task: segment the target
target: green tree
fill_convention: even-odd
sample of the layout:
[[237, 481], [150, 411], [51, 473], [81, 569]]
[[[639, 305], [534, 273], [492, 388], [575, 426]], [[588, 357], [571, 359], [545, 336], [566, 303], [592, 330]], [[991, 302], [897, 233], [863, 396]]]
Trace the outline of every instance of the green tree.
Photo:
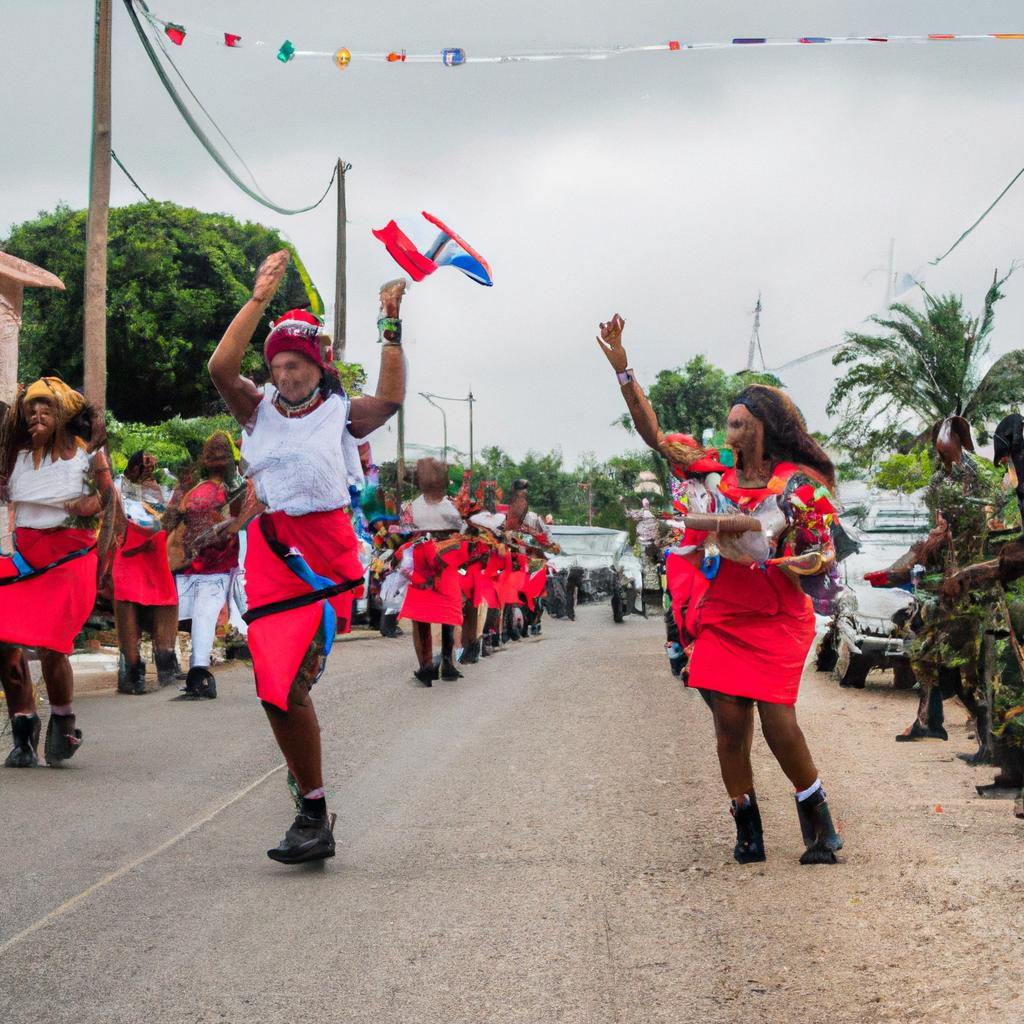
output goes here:
[[[290, 247], [275, 230], [220, 214], [209, 214], [163, 201], [111, 209], [108, 257], [108, 405], [119, 420], [152, 423], [174, 415], [192, 416], [218, 410], [217, 398], [205, 365], [228, 322], [249, 296], [256, 268], [269, 252]], [[21, 336], [20, 380], [55, 372], [73, 384], [82, 380], [83, 283], [86, 213], [62, 205], [14, 228], [0, 248], [52, 271], [66, 283], [66, 293], [34, 288], [26, 293]], [[294, 263], [268, 312], [270, 317], [311, 304]], [[246, 372], [259, 373], [262, 369], [259, 335], [243, 366]]]
[[895, 453], [883, 461], [873, 479], [875, 485], [883, 489], [907, 493], [923, 488], [928, 484], [935, 470], [934, 465], [927, 448], [922, 446], [907, 454]]
[[1014, 268], [1001, 278], [997, 276], [986, 293], [981, 316], [971, 316], [958, 295], [933, 296], [922, 288], [925, 307], [922, 313], [903, 303], [891, 305], [888, 317], [871, 317], [873, 323], [887, 332], [883, 335], [847, 332], [844, 347], [833, 356], [833, 365], [850, 367], [834, 386], [826, 409], [831, 415], [841, 414], [841, 422], [832, 435], [832, 442], [858, 454], [859, 462], [870, 462], [899, 443], [900, 435], [909, 429], [916, 442], [925, 439], [933, 423], [951, 414], [962, 414], [978, 431], [1008, 407], [1017, 405], [1024, 390], [1024, 350], [1013, 350], [986, 367], [996, 302], [1003, 297], [1002, 287]]

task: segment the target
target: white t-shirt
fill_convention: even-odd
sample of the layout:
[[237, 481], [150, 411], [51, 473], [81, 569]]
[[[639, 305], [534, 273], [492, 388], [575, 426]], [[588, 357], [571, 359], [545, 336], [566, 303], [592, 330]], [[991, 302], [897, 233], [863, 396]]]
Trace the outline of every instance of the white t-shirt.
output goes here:
[[68, 518], [65, 504], [89, 494], [90, 457], [82, 447], [76, 447], [75, 454], [69, 459], [54, 460], [45, 455], [37, 469], [34, 463], [32, 450], [18, 452], [8, 485], [9, 498], [15, 504], [15, 527], [46, 529], [63, 526]]
[[439, 502], [434, 503], [428, 502], [424, 496], [420, 495], [411, 502], [410, 510], [413, 527], [418, 530], [441, 531], [463, 531], [465, 527], [464, 521], [449, 498], [445, 497]]

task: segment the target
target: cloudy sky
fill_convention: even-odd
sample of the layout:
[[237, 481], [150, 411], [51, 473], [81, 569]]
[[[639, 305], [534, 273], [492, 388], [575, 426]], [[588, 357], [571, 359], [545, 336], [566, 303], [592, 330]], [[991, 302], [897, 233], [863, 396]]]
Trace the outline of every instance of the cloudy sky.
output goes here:
[[[337, 156], [349, 161], [349, 356], [375, 366], [375, 289], [397, 270], [369, 229], [424, 208], [444, 218], [488, 258], [496, 285], [486, 290], [448, 269], [412, 289], [404, 311], [410, 376], [407, 438], [439, 445], [441, 417], [416, 392], [477, 396], [476, 446], [495, 442], [516, 454], [560, 446], [570, 462], [586, 450], [603, 457], [637, 445], [611, 422], [622, 410], [618, 388], [593, 339], [597, 323], [617, 311], [627, 318], [627, 351], [642, 383], [701, 352], [730, 372], [745, 365], [754, 302], [763, 293], [762, 344], [770, 367], [836, 342], [884, 304], [889, 241], [894, 238], [897, 271], [918, 271], [932, 291], [956, 290], [977, 309], [994, 269], [1024, 255], [1024, 181], [962, 247], [937, 269], [928, 266], [992, 200], [1024, 162], [1017, 130], [1024, 41], [847, 47], [756, 48], [624, 56], [607, 61], [466, 66], [354, 64], [342, 73], [328, 60], [275, 61], [276, 46], [287, 37], [298, 49], [431, 52], [458, 45], [472, 55], [677, 39], [703, 42], [743, 36], [1024, 32], [1024, 15], [1012, 0], [856, 0], [607, 3], [603, 0], [384, 1], [343, 5], [325, 0], [152, 0], [153, 13], [191, 29], [185, 45], [172, 51], [184, 75], [278, 205], [303, 206], [321, 194]], [[59, 202], [86, 205], [91, 104], [92, 4], [82, 0], [6, 0], [0, 10], [5, 49], [5, 157], [0, 163], [0, 232]], [[276, 226], [295, 243], [326, 299], [334, 294], [334, 203], [295, 218], [276, 215], [242, 195], [210, 160], [171, 106], [132, 30], [121, 0], [114, 0], [114, 149], [150, 196]], [[824, 407], [834, 372], [826, 356], [780, 374], [814, 427], [827, 429]], [[1024, 270], [999, 309], [993, 354], [1024, 343]], [[271, 44], [227, 51], [199, 33], [204, 25]], [[449, 439], [466, 448], [465, 406], [451, 405]], [[130, 204], [140, 197], [115, 167], [111, 203]], [[377, 453], [388, 458], [395, 435], [384, 433]]]

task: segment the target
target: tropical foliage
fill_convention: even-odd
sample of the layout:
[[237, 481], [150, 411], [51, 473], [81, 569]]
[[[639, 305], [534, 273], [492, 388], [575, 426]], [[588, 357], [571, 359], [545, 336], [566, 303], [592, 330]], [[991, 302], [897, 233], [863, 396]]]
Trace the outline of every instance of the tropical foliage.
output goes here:
[[[249, 296], [257, 265], [272, 251], [290, 247], [275, 230], [220, 214], [211, 214], [165, 202], [151, 202], [110, 210], [107, 314], [108, 406], [120, 419], [152, 424], [173, 415], [192, 416], [218, 411], [219, 405], [205, 365], [225, 327]], [[85, 230], [86, 213], [62, 205], [12, 229], [0, 248], [59, 275], [67, 292], [31, 288], [25, 294], [20, 346], [19, 380], [55, 373], [74, 385], [82, 382]], [[311, 303], [294, 262], [267, 315], [276, 316], [291, 308], [305, 308]], [[255, 344], [243, 367], [248, 372], [259, 372], [263, 364]]]
[[963, 415], [983, 440], [985, 425], [1019, 403], [1024, 392], [1024, 350], [1013, 350], [993, 361], [989, 359], [995, 305], [1004, 295], [1002, 287], [1013, 269], [1001, 278], [997, 275], [986, 293], [981, 314], [975, 317], [965, 309], [962, 297], [952, 294], [934, 296], [922, 287], [924, 306], [923, 312], [901, 302], [890, 306], [889, 315], [870, 318], [884, 334], [847, 333], [844, 346], [833, 356], [833, 365], [850, 367], [833, 388], [827, 408], [828, 413], [842, 418], [831, 441], [854, 454], [866, 465], [910, 439], [912, 443], [925, 440], [932, 424], [951, 414]]

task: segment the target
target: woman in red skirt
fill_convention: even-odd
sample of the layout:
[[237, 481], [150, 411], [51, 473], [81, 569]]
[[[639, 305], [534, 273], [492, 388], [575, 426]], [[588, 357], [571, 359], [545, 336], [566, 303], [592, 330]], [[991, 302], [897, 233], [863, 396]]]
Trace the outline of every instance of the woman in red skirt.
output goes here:
[[[723, 473], [713, 513], [687, 516], [686, 542], [694, 547], [686, 557], [704, 577], [690, 592], [684, 630], [694, 641], [688, 684], [711, 695], [720, 767], [738, 832], [733, 856], [740, 864], [765, 860], [764, 841], [750, 758], [755, 705], [767, 744], [793, 786], [805, 849], [800, 863], [834, 863], [843, 841], [835, 830], [816, 766], [796, 718], [795, 705], [803, 669], [816, 629], [811, 594], [825, 601], [836, 594], [834, 532], [840, 530], [828, 492], [835, 486], [835, 469], [822, 447], [808, 434], [800, 411], [781, 390], [752, 384], [735, 397], [728, 412], [726, 443], [735, 453], [735, 466]], [[600, 327], [600, 343], [626, 389], [636, 387], [621, 344], [622, 318], [617, 315]]]
[[156, 459], [150, 452], [138, 451], [131, 456], [118, 486], [126, 521], [125, 535], [114, 557], [113, 569], [114, 611], [122, 662], [118, 682], [118, 693], [141, 694], [146, 692], [146, 666], [140, 655], [141, 632], [147, 620], [152, 637], [159, 687], [175, 683], [177, 668], [175, 646], [178, 618], [178, 596], [174, 578], [170, 570], [167, 547], [167, 536], [160, 524], [169, 496], [155, 478]]
[[23, 647], [37, 648], [51, 711], [45, 742], [46, 764], [56, 767], [73, 756], [83, 740], [72, 706], [74, 680], [68, 657], [93, 608], [97, 591], [97, 519], [113, 486], [105, 453], [94, 450], [94, 413], [82, 395], [56, 377], [44, 377], [25, 388], [8, 410], [0, 431], [0, 482], [15, 510], [14, 556], [0, 559], [0, 669], [15, 745], [5, 762], [8, 767], [31, 767], [38, 763], [39, 720]]

